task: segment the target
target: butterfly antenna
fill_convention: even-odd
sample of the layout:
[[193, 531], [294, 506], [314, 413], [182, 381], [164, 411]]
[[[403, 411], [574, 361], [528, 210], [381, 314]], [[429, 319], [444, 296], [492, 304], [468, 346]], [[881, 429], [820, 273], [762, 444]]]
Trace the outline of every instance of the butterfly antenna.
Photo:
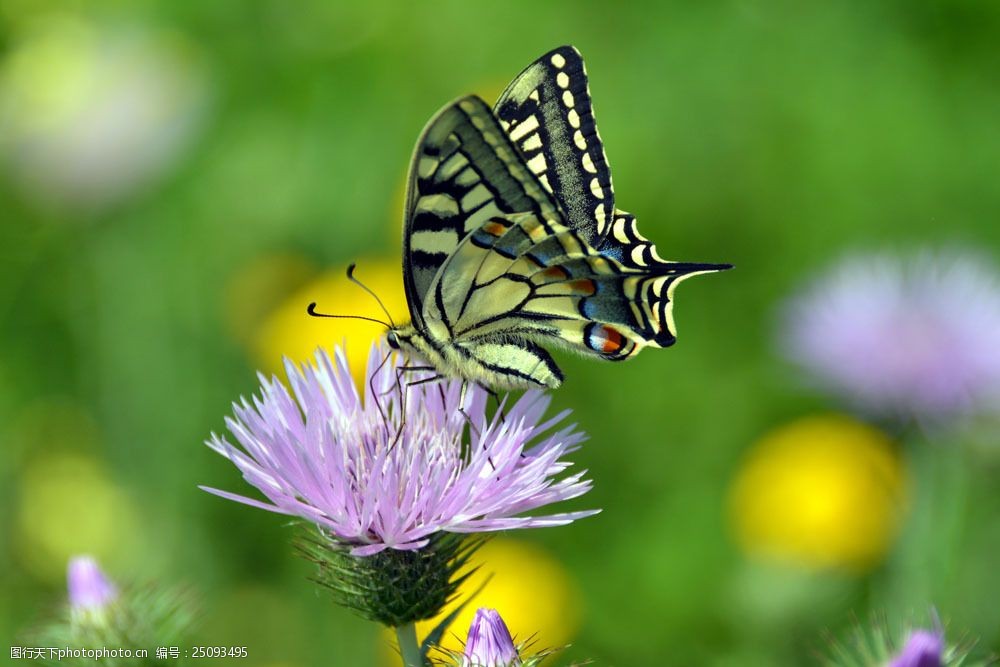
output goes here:
[[363, 316], [351, 315], [340, 315], [321, 313], [316, 310], [317, 302], [311, 302], [307, 308], [307, 312], [310, 316], [337, 319], [356, 319], [373, 322], [388, 327], [394, 327], [394, 324], [390, 325], [384, 321]]
[[347, 276], [349, 280], [360, 287], [374, 298], [388, 318], [392, 328], [396, 326], [389, 312], [375, 292], [365, 285], [353, 275], [356, 265], [355, 263], [351, 263], [347, 269]]

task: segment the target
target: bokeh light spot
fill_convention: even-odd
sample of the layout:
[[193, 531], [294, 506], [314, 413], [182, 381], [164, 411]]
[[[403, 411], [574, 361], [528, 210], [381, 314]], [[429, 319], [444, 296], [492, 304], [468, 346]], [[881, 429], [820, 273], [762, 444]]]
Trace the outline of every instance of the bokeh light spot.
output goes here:
[[111, 568], [117, 568], [135, 554], [137, 545], [142, 543], [140, 520], [129, 494], [112, 480], [109, 474], [96, 459], [73, 453], [60, 453], [37, 458], [26, 466], [20, 480], [20, 491], [17, 502], [17, 552], [23, 567], [40, 579], [52, 584], [61, 583], [65, 575], [66, 563], [71, 556], [86, 552]]
[[807, 417], [769, 432], [755, 444], [733, 484], [730, 500], [731, 517], [738, 541], [747, 552], [818, 568], [868, 569], [882, 558], [896, 536], [905, 503], [905, 472], [891, 440], [883, 432], [842, 415]]
[[[532, 638], [536, 649], [555, 648], [568, 644], [576, 634], [581, 620], [581, 599], [577, 586], [569, 574], [547, 549], [530, 542], [500, 537], [488, 541], [473, 558], [473, 564], [481, 564], [479, 571], [463, 584], [455, 603], [449, 606], [437, 617], [417, 624], [418, 637], [423, 638], [446, 616], [464, 601], [469, 600], [445, 634], [441, 645], [448, 650], [461, 651], [466, 634], [477, 609], [483, 607], [497, 609], [517, 642]], [[382, 662], [385, 666], [399, 664], [394, 640], [387, 632], [382, 635], [383, 654]], [[469, 597], [485, 582], [485, 586], [470, 601]]]

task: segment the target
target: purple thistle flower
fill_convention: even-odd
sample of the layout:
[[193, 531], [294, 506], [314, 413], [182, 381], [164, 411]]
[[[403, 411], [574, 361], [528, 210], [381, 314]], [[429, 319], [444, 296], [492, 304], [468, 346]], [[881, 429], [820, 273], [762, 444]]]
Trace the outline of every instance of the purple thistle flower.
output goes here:
[[558, 477], [571, 466], [563, 457], [576, 449], [585, 436], [571, 425], [547, 434], [569, 411], [540, 423], [550, 400], [540, 392], [528, 391], [502, 416], [486, 417], [486, 392], [471, 384], [461, 405], [461, 381], [430, 383], [402, 388], [415, 378], [404, 373], [398, 380], [399, 358], [375, 346], [369, 356], [364, 397], [359, 396], [342, 350], [336, 349], [334, 362], [325, 350], [318, 350], [314, 364], [298, 367], [286, 360], [286, 371], [293, 394], [275, 377], [260, 376], [262, 394], [234, 405], [235, 416], [225, 421], [240, 448], [213, 433], [207, 445], [232, 461], [250, 484], [258, 488], [268, 503], [210, 488], [205, 490], [225, 498], [281, 514], [298, 516], [318, 525], [357, 556], [373, 555], [385, 549], [414, 550], [427, 545], [431, 536], [439, 531], [466, 533], [562, 525], [597, 512], [585, 511], [527, 517], [523, 513], [586, 493], [592, 487], [582, 471]]
[[470, 627], [463, 654], [462, 667], [514, 667], [522, 664], [509, 630], [498, 612], [494, 609], [480, 608], [476, 613]]
[[940, 418], [1000, 406], [1000, 278], [988, 264], [970, 255], [945, 256], [926, 254], [906, 261], [883, 255], [855, 256], [847, 259], [789, 304], [786, 310], [783, 351], [822, 382], [870, 412], [906, 417]]
[[94, 559], [87, 556], [80, 556], [72, 558], [69, 562], [67, 573], [67, 584], [70, 607], [75, 611], [97, 611], [102, 609], [116, 598], [118, 594], [117, 589], [104, 574]]
[[888, 667], [941, 667], [943, 663], [944, 640], [940, 633], [932, 632], [925, 630], [915, 630], [910, 634], [902, 651], [892, 661]]

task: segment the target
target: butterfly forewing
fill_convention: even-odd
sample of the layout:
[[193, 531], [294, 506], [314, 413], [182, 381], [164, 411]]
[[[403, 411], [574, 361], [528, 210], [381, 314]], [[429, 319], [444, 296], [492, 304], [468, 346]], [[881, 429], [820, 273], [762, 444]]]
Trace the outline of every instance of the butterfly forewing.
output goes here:
[[558, 216], [553, 200], [527, 168], [486, 104], [479, 98], [471, 96], [453, 102], [431, 120], [418, 141], [410, 171], [404, 226], [404, 280], [410, 312], [415, 323], [422, 325], [424, 301], [430, 286], [440, 267], [464, 238], [494, 216], [529, 211]]
[[563, 46], [546, 54], [527, 67], [505, 90], [494, 107], [495, 113], [524, 157], [527, 165], [559, 202], [569, 226], [577, 230], [592, 245], [597, 245], [606, 234], [614, 212], [614, 196], [610, 169], [595, 121], [584, 63], [578, 51], [570, 46]]

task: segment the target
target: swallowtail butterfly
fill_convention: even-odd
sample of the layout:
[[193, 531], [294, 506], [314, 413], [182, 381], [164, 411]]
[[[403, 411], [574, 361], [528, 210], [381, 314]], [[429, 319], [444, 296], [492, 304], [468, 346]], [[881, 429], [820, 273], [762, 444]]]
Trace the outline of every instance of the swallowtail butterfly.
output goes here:
[[630, 358], [644, 346], [665, 347], [676, 341], [672, 310], [674, 288], [686, 277], [726, 269], [728, 265], [662, 261], [652, 243], [638, 233], [634, 216], [615, 208], [610, 170], [595, 123], [582, 56], [568, 45], [548, 53], [530, 65], [506, 89], [493, 110], [477, 96], [464, 97], [445, 107], [430, 121], [419, 138], [411, 164], [405, 208], [403, 270], [411, 323], [389, 329], [388, 344], [423, 357], [441, 376], [461, 378], [491, 388], [559, 387], [564, 376], [544, 347], [559, 347], [614, 362]]

